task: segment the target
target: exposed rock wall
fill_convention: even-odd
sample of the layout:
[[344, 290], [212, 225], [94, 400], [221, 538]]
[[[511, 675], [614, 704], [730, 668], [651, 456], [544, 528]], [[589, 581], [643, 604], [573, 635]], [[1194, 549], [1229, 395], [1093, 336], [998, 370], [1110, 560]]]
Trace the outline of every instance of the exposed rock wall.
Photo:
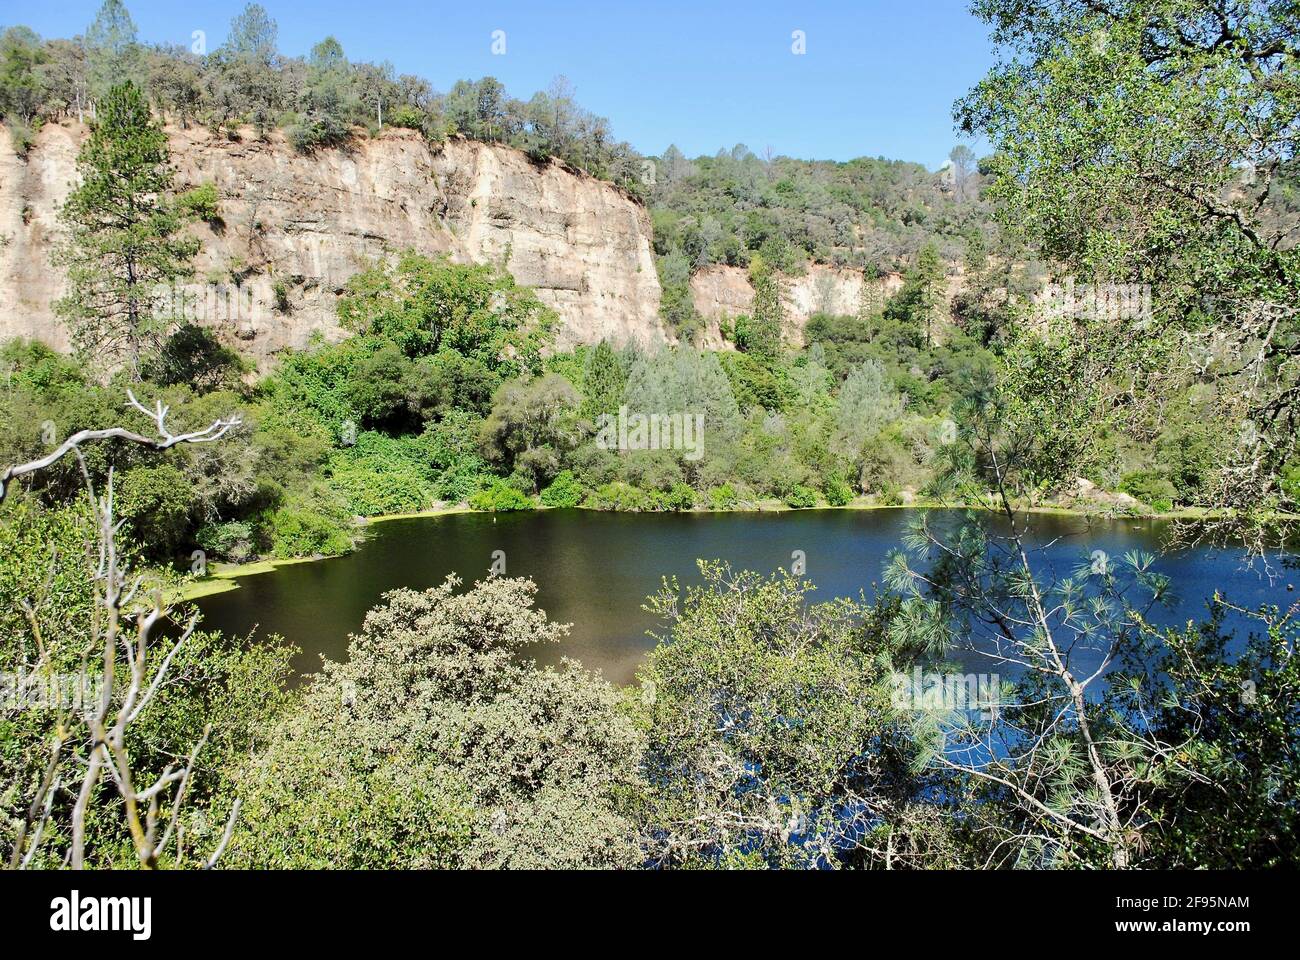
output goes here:
[[[537, 164], [515, 149], [458, 139], [433, 147], [412, 131], [392, 130], [344, 149], [299, 155], [277, 135], [270, 141], [215, 139], [201, 129], [169, 132], [179, 188], [214, 182], [220, 195], [221, 223], [197, 228], [203, 245], [193, 282], [209, 290], [240, 291], [204, 317], [261, 362], [283, 348], [303, 346], [317, 331], [330, 340], [343, 335], [335, 320], [336, 300], [348, 278], [377, 258], [409, 248], [425, 254], [446, 253], [459, 262], [500, 262], [559, 314], [558, 344], [663, 340], [667, 336], [657, 315], [660, 297], [647, 211], [614, 187], [553, 162]], [[32, 336], [64, 349], [69, 340], [51, 307], [65, 287], [60, 271], [50, 265], [50, 252], [59, 235], [57, 211], [75, 180], [75, 156], [85, 130], [75, 125], [46, 125], [26, 162], [14, 155], [7, 134], [0, 138], [0, 337]]]
[[[785, 312], [788, 324], [787, 335], [794, 343], [802, 343], [804, 326], [809, 318], [819, 312], [851, 316], [859, 311], [865, 291], [882, 303], [902, 286], [902, 278], [894, 273], [874, 282], [874, 289], [868, 286], [861, 271], [814, 264], [803, 275], [786, 278], [783, 283]], [[706, 338], [710, 346], [722, 345], [719, 323], [751, 311], [754, 292], [744, 268], [713, 264], [696, 273], [691, 280], [692, 299], [698, 312], [707, 321]]]

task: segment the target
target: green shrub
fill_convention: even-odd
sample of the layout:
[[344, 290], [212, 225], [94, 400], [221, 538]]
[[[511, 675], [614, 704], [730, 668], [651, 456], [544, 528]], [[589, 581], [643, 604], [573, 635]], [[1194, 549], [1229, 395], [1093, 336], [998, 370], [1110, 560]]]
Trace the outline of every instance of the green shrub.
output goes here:
[[693, 509], [696, 503], [697, 497], [696, 491], [686, 484], [679, 482], [675, 484], [667, 491], [657, 495], [663, 509], [670, 511], [687, 511]]
[[904, 503], [900, 489], [896, 486], [892, 484], [886, 484], [879, 492], [877, 496], [877, 502], [882, 505], [889, 506], [898, 506]]
[[582, 501], [584, 494], [583, 488], [570, 470], [564, 470], [554, 478], [552, 482], [541, 494], [541, 502], [548, 507], [565, 508], [577, 507]]
[[1282, 469], [1279, 485], [1282, 493], [1293, 503], [1300, 502], [1300, 464], [1289, 464]]
[[273, 554], [279, 558], [319, 555], [337, 555], [352, 550], [353, 542], [350, 533], [341, 526], [337, 518], [331, 517], [303, 505], [293, 504], [274, 511], [270, 518], [270, 530]]
[[245, 365], [238, 353], [223, 345], [211, 330], [187, 322], [181, 326], [166, 340], [158, 354], [146, 367], [146, 374], [152, 381], [165, 386], [187, 384], [201, 393], [235, 385]]
[[734, 509], [738, 503], [737, 493], [729, 482], [709, 489], [708, 494], [709, 503], [712, 509], [722, 511]]
[[383, 470], [370, 470], [363, 466], [353, 466], [335, 471], [331, 484], [346, 498], [349, 510], [355, 515], [367, 517], [421, 511], [429, 508], [436, 498], [434, 485], [415, 472], [395, 465]]
[[250, 523], [242, 521], [229, 521], [221, 523], [210, 524], [200, 529], [197, 534], [197, 542], [209, 555], [238, 563], [246, 562], [254, 557], [254, 532]]
[[215, 183], [207, 182], [177, 197], [177, 207], [184, 213], [196, 219], [214, 223], [220, 219], [219, 195]]
[[505, 512], [535, 509], [533, 500], [507, 481], [495, 480], [490, 486], [475, 493], [469, 499], [470, 506], [477, 510], [492, 512]]
[[189, 518], [194, 501], [194, 486], [179, 469], [165, 462], [155, 467], [136, 467], [126, 472], [119, 482], [116, 493], [119, 516], [125, 520], [133, 538], [149, 558], [163, 560], [173, 558], [182, 547], [190, 529]]
[[848, 505], [853, 500], [853, 492], [849, 485], [841, 478], [835, 476], [826, 483], [823, 493], [825, 500], [830, 506], [839, 507]]
[[1157, 471], [1143, 470], [1126, 474], [1121, 480], [1120, 489], [1156, 510], [1162, 512], [1167, 512], [1173, 508], [1173, 504], [1178, 495], [1173, 483], [1165, 476]]
[[784, 501], [787, 506], [797, 509], [804, 509], [816, 506], [817, 500], [815, 491], [803, 485], [795, 485], [785, 496]]
[[365, 516], [411, 512], [427, 509], [438, 496], [427, 449], [421, 437], [392, 437], [368, 430], [360, 434], [353, 446], [334, 452], [330, 459], [331, 487], [343, 495], [351, 514]]
[[424, 112], [411, 105], [403, 104], [392, 110], [386, 118], [389, 126], [406, 128], [423, 131], [425, 127], [427, 116]]
[[649, 510], [654, 507], [651, 497], [642, 490], [622, 482], [613, 482], [601, 486], [592, 491], [585, 500], [584, 506], [590, 509], [606, 511], [637, 512]]

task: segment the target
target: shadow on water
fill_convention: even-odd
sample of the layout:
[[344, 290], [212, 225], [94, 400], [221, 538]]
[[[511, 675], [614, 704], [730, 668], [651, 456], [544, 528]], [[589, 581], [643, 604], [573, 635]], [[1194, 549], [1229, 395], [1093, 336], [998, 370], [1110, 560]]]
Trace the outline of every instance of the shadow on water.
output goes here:
[[[699, 582], [696, 558], [717, 559], [765, 573], [791, 565], [795, 550], [806, 556], [806, 577], [818, 585], [814, 599], [874, 594], [887, 554], [898, 548], [912, 510], [814, 511], [763, 514], [627, 514], [558, 510], [500, 515], [464, 514], [390, 521], [373, 526], [360, 550], [347, 556], [281, 568], [274, 572], [240, 579], [240, 589], [198, 600], [206, 628], [243, 636], [255, 627], [261, 636], [278, 634], [302, 648], [294, 667], [303, 674], [318, 669], [322, 657], [344, 659], [348, 638], [385, 591], [401, 587], [423, 589], [439, 584], [453, 571], [469, 584], [488, 575], [496, 551], [503, 551], [507, 575], [531, 577], [539, 586], [538, 603], [553, 620], [574, 624], [567, 640], [536, 655], [543, 664], [571, 656], [617, 683], [628, 683], [654, 640], [646, 634], [657, 623], [641, 606], [665, 576], [676, 575], [683, 584]], [[1272, 583], [1257, 570], [1246, 568], [1240, 551], [1203, 546], [1164, 553], [1155, 568], [1173, 579], [1177, 602], [1154, 619], [1171, 626], [1203, 616], [1205, 599], [1218, 589], [1243, 606], [1288, 602], [1288, 580]], [[1068, 577], [1094, 549], [1118, 557], [1135, 548], [1160, 554], [1166, 527], [1156, 520], [1101, 521], [1045, 514], [1033, 517], [1034, 535], [1048, 547], [1039, 555], [1052, 574]], [[961, 658], [966, 669], [988, 671], [990, 663], [976, 654]]]

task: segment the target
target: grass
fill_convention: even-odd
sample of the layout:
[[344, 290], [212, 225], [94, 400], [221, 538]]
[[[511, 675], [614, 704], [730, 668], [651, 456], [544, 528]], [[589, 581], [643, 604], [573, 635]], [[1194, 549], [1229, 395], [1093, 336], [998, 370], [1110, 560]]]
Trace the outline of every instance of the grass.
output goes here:
[[202, 578], [185, 581], [177, 592], [174, 600], [180, 602], [189, 601], [238, 589], [237, 578], [272, 572], [280, 567], [311, 562], [325, 557], [303, 557], [283, 560], [261, 560], [240, 564], [210, 563], [208, 575]]

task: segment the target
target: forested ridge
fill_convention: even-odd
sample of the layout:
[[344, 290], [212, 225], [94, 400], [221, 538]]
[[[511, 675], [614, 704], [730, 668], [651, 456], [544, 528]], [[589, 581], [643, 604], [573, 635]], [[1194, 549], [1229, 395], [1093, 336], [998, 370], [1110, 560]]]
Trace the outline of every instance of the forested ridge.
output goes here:
[[[953, 110], [959, 130], [994, 145], [984, 159], [959, 146], [942, 174], [878, 158], [835, 163], [758, 156], [743, 146], [708, 157], [640, 157], [559, 87], [521, 102], [488, 77], [436, 95], [425, 81], [348, 60], [332, 38], [301, 59], [280, 55], [269, 13], [251, 3], [211, 54], [142, 45], [119, 0], [109, 0], [81, 39], [45, 41], [18, 27], [0, 37], [0, 110], [21, 152], [37, 125], [77, 116], [89, 125], [53, 266], [69, 278], [57, 311], [73, 334], [73, 357], [25, 340], [1, 345], [0, 659], [14, 703], [59, 678], [88, 675], [102, 695], [72, 708], [0, 711], [0, 854], [9, 866], [497, 867], [1106, 868], [1294, 866], [1300, 699], [1291, 608], [1242, 609], [1216, 594], [1201, 622], [1158, 629], [1149, 614], [1175, 591], [1155, 557], [1081, 558], [1078, 571], [1048, 576], [1033, 560], [1032, 508], [1175, 518], [1178, 539], [1236, 543], [1284, 577], [1300, 492], [1296, 446], [1300, 86], [1295, 2], [976, 0], [1002, 58]], [[177, 189], [164, 124], [203, 124], [224, 137], [284, 135], [310, 153], [391, 125], [507, 143], [614, 181], [649, 206], [672, 346], [554, 346], [555, 314], [503, 269], [401, 252], [359, 268], [337, 302], [347, 339], [285, 354], [262, 376], [232, 346], [156, 301], [155, 287], [193, 276], [193, 222], [220, 220], [222, 197], [212, 184]], [[921, 510], [900, 549], [863, 578], [883, 581], [876, 600], [816, 602], [798, 575], [744, 572], [701, 558], [702, 583], [648, 598], [662, 631], [634, 689], [615, 688], [577, 663], [538, 668], [527, 655], [565, 632], [534, 606], [535, 585], [503, 577], [385, 595], [352, 639], [348, 657], [292, 691], [283, 642], [206, 634], [181, 596], [207, 563], [328, 556], [353, 549], [371, 517], [442, 509], [659, 511], [854, 508], [943, 504], [971, 508], [958, 525], [933, 524]], [[786, 284], [814, 263], [901, 279], [895, 291], [869, 283], [852, 313], [817, 312], [792, 339]], [[1007, 672], [989, 703], [954, 709], [905, 684], [914, 669], [951, 674], [953, 655], [992, 644]], [[722, 324], [724, 349], [704, 350], [689, 279], [716, 264], [745, 269], [753, 306]], [[665, 443], [635, 417], [677, 417]], [[1104, 668], [1085, 676], [1074, 658], [1085, 648]]]

